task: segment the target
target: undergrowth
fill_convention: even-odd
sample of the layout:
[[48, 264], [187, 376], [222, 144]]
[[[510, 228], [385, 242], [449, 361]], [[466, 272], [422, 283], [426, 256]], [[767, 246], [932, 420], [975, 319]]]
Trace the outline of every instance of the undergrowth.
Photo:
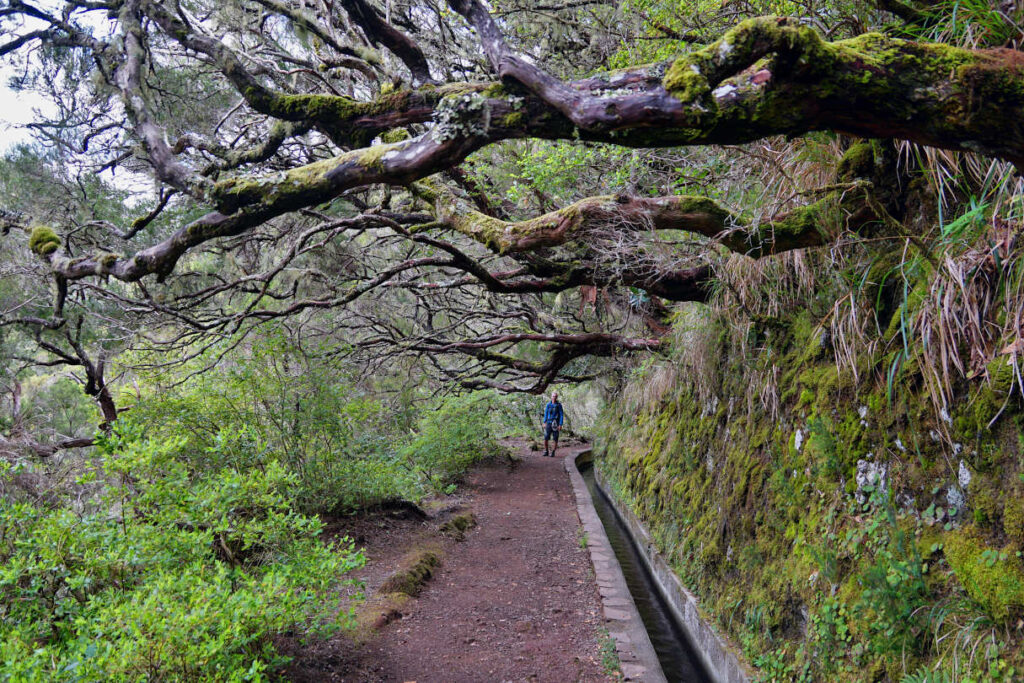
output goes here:
[[198, 473], [176, 454], [180, 442], [156, 442], [142, 436], [140, 428], [121, 425], [112, 437], [102, 439], [98, 455], [103, 459], [88, 476], [104, 476], [112, 482], [95, 506], [83, 511], [5, 500], [0, 508], [0, 681], [100, 680], [264, 680], [282, 661], [270, 636], [287, 630], [305, 636], [329, 634], [350, 618], [333, 597], [346, 572], [361, 565], [364, 558], [346, 541], [329, 545], [320, 540], [321, 522], [296, 511], [288, 496], [297, 479], [274, 460], [257, 469], [213, 468]]

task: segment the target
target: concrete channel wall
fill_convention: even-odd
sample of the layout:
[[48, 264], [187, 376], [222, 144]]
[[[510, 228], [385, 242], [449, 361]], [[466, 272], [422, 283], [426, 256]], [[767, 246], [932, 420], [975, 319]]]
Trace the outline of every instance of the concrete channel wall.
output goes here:
[[629, 590], [624, 576], [592, 501], [586, 485], [576, 465], [577, 457], [590, 454], [588, 450], [574, 456], [570, 455], [564, 461], [576, 499], [578, 516], [587, 535], [587, 544], [595, 574], [595, 578], [601, 598], [605, 626], [614, 640], [624, 680], [645, 683], [667, 683], [659, 661]]
[[[735, 648], [710, 625], [701, 615], [696, 597], [686, 589], [672, 570], [665, 559], [656, 549], [648, 531], [632, 511], [609, 493], [608, 497], [617, 514], [626, 527], [642, 558], [678, 622], [684, 630], [701, 659], [706, 671], [716, 683], [747, 683], [752, 677], [752, 671]], [[580, 452], [568, 465], [575, 472], [577, 462], [584, 463], [592, 460], [592, 451]], [[604, 492], [609, 490], [599, 470], [595, 467], [595, 479]]]

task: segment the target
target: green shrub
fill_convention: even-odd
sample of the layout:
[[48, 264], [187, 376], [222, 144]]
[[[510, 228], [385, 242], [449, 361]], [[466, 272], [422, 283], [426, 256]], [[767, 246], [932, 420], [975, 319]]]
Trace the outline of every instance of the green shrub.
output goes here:
[[134, 422], [145, 424], [149, 437], [180, 441], [180, 457], [199, 469], [262, 467], [274, 460], [295, 477], [295, 485], [290, 493], [297, 507], [306, 512], [337, 512], [366, 507], [391, 498], [415, 499], [422, 493], [418, 478], [397, 452], [407, 435], [401, 432], [390, 408], [357, 386], [342, 371], [301, 351], [280, 336], [271, 335], [252, 348], [238, 353], [231, 364], [198, 372], [185, 382], [176, 381], [175, 375], [147, 377], [142, 399], [131, 410]]
[[140, 429], [128, 425], [114, 438], [101, 440], [102, 472], [112, 483], [100, 508], [82, 513], [3, 501], [0, 507], [0, 681], [99, 680], [260, 680], [280, 662], [270, 638], [280, 632], [319, 633], [336, 628], [345, 617], [328, 590], [364, 559], [347, 543], [331, 548], [318, 539], [322, 523], [295, 511], [287, 496], [296, 479], [275, 461], [253, 469], [225, 468], [199, 472], [178, 456], [180, 441], [159, 443], [139, 438]]
[[469, 467], [487, 457], [499, 455], [503, 452], [494, 435], [494, 426], [491, 419], [491, 402], [494, 396], [489, 392], [477, 392], [461, 396], [450, 396], [437, 400], [420, 421], [415, 439], [401, 452], [414, 469], [423, 475], [433, 488], [438, 491], [449, 490], [465, 473]]

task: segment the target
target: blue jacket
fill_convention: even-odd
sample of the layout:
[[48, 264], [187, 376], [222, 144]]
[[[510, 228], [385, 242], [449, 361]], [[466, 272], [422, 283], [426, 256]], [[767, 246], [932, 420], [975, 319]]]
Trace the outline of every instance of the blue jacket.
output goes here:
[[553, 423], [557, 423], [561, 427], [563, 423], [563, 411], [561, 402], [554, 403], [550, 402], [545, 405], [543, 420], [544, 424]]

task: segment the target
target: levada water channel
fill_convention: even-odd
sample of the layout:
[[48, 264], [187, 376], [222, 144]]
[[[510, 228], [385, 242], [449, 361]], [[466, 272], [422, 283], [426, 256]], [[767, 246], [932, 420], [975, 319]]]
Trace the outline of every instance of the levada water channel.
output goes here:
[[626, 582], [659, 660], [666, 678], [671, 683], [711, 683], [712, 679], [703, 669], [699, 657], [672, 613], [628, 532], [604, 492], [595, 481], [592, 462], [579, 463], [579, 470], [588, 488], [596, 510], [624, 575]]

